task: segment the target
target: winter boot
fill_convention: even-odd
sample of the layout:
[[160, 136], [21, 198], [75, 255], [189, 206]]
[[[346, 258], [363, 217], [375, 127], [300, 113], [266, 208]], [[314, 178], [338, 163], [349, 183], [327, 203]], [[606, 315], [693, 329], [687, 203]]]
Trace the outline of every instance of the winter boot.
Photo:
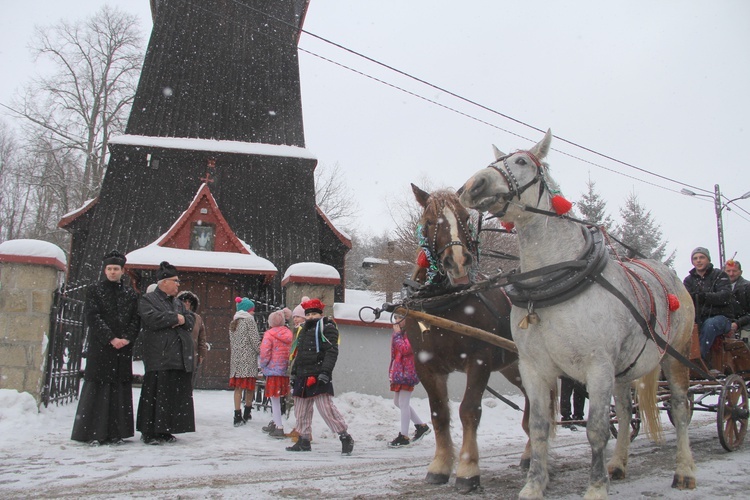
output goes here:
[[290, 447], [286, 447], [287, 451], [297, 452], [306, 451], [311, 451], [311, 447], [310, 440], [300, 437], [294, 445]]
[[344, 432], [339, 435], [342, 444], [342, 448], [341, 455], [351, 455], [354, 447], [354, 439], [346, 432]]
[[268, 433], [269, 437], [278, 439], [282, 439], [286, 438], [283, 428], [276, 427], [270, 432]]
[[251, 414], [252, 406], [253, 405], [246, 405], [244, 408], [244, 412], [242, 417], [245, 422], [249, 422], [252, 418]]
[[397, 437], [387, 445], [390, 446], [388, 447], [395, 448], [407, 446], [410, 444], [410, 439], [402, 434], [400, 432]]
[[241, 411], [239, 410], [235, 410], [234, 413], [234, 418], [233, 423], [234, 427], [238, 427], [244, 425], [245, 421], [242, 417]]
[[416, 442], [422, 439], [422, 437], [430, 433], [431, 431], [430, 427], [426, 424], [421, 424], [415, 425], [416, 431], [412, 440], [412, 442]]
[[272, 421], [274, 420], [270, 421], [268, 425], [263, 427], [262, 428], [261, 430], [265, 433], [270, 433], [277, 429], [274, 421]]

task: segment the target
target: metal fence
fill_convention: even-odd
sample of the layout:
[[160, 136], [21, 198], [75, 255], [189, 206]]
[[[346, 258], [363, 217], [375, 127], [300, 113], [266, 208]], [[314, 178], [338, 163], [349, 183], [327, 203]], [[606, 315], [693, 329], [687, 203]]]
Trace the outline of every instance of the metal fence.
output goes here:
[[64, 284], [54, 292], [53, 306], [50, 315], [50, 331], [45, 380], [42, 395], [42, 402], [46, 407], [52, 402], [59, 405], [71, 402], [77, 399], [78, 395], [86, 327], [84, 318], [84, 303], [85, 285], [68, 289]]

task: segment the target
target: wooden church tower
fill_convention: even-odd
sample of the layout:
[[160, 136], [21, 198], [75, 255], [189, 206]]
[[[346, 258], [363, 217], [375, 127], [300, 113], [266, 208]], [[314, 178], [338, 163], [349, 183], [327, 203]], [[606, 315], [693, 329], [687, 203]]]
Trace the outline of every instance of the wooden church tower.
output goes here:
[[[69, 281], [90, 281], [100, 277], [102, 254], [113, 248], [127, 253], [147, 246], [169, 232], [205, 184], [232, 232], [256, 254], [274, 264], [278, 273], [237, 274], [234, 293], [266, 297], [269, 302], [281, 303], [281, 276], [290, 265], [299, 262], [321, 262], [335, 267], [344, 279], [344, 256], [352, 242], [336, 230], [316, 205], [313, 173], [318, 161], [305, 149], [297, 45], [309, 0], [151, 0], [154, 25], [125, 135], [110, 140], [110, 160], [99, 196], [59, 223], [73, 234], [69, 274]], [[142, 288], [154, 279], [145, 268], [135, 277], [136, 285]], [[204, 243], [210, 240], [210, 223], [195, 230]], [[220, 250], [204, 246], [196, 250], [214, 251], [218, 262], [222, 260]], [[343, 300], [343, 290], [338, 289], [337, 300]]]

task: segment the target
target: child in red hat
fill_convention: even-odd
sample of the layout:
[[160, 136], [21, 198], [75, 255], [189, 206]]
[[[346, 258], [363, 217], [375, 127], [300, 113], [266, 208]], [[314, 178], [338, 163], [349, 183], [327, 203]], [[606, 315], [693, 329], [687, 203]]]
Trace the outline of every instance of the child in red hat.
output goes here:
[[311, 450], [311, 428], [314, 403], [321, 416], [332, 431], [338, 433], [342, 446], [342, 455], [350, 455], [353, 449], [354, 441], [347, 431], [347, 425], [343, 417], [333, 403], [332, 398], [334, 394], [332, 376], [338, 355], [339, 333], [335, 323], [329, 318], [322, 316], [326, 305], [316, 298], [301, 303], [305, 313], [305, 321], [300, 327], [292, 349], [294, 360], [292, 371], [292, 390], [296, 420], [296, 427], [300, 437], [294, 445], [285, 449], [295, 452]]

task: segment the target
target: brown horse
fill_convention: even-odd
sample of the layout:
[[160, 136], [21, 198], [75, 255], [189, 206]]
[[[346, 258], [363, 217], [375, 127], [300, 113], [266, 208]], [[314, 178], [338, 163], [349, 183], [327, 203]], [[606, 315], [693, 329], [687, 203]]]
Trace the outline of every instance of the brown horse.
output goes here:
[[[446, 484], [452, 472], [455, 458], [450, 431], [450, 413], [447, 380], [450, 373], [457, 371], [464, 372], [468, 379], [459, 412], [463, 430], [463, 438], [456, 475], [456, 488], [462, 492], [469, 492], [479, 488], [480, 480], [478, 461], [477, 430], [481, 417], [481, 403], [491, 372], [500, 371], [513, 385], [522, 388], [517, 363], [517, 355], [479, 340], [436, 327], [430, 327], [411, 318], [406, 319], [406, 330], [415, 354], [417, 373], [428, 395], [436, 438], [436, 453], [427, 471], [426, 482], [433, 484]], [[413, 279], [428, 286], [426, 290], [444, 287], [448, 291], [423, 299], [419, 298], [421, 292], [406, 300], [405, 305], [450, 320], [475, 327], [511, 339], [509, 320], [510, 304], [501, 287], [490, 288], [479, 293], [454, 294], [455, 285], [467, 284], [477, 257], [477, 242], [470, 225], [470, 214], [459, 202], [456, 194], [449, 191], [440, 191], [430, 194], [412, 184], [412, 189], [419, 204], [424, 208], [417, 231], [423, 256], [417, 260], [428, 266], [416, 269]], [[530, 447], [528, 441], [520, 465], [527, 467], [530, 460]], [[528, 400], [524, 410], [523, 427], [528, 436]]]

